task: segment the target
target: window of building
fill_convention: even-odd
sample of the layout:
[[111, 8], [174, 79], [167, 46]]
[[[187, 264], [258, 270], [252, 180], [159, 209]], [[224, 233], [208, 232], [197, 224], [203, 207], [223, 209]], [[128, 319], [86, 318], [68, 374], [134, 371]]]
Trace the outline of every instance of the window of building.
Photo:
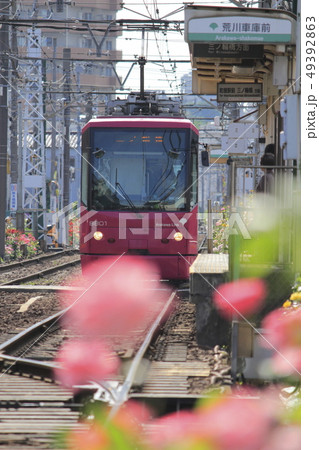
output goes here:
[[106, 67], [105, 72], [105, 76], [109, 77], [113, 76], [113, 69], [110, 67]]
[[90, 12], [84, 12], [82, 15], [82, 19], [85, 20], [92, 20], [92, 13]]
[[25, 36], [18, 36], [17, 39], [17, 43], [18, 47], [25, 47], [26, 45], [26, 40]]
[[86, 74], [92, 74], [93, 72], [93, 65], [89, 63], [85, 65], [85, 69], [84, 69]]
[[84, 38], [82, 42], [82, 47], [85, 48], [92, 48], [93, 44], [92, 39], [86, 38]]

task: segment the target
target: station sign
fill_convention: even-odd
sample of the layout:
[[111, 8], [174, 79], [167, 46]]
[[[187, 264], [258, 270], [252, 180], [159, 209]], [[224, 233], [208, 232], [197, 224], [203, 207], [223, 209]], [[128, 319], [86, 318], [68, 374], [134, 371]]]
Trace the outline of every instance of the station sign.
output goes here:
[[231, 155], [231, 159], [233, 163], [234, 162], [240, 167], [248, 167], [252, 165], [253, 165], [253, 156], [251, 155]]
[[227, 134], [229, 138], [238, 138], [255, 139], [259, 138], [259, 127], [258, 123], [254, 122], [233, 122], [229, 124]]
[[225, 152], [230, 155], [235, 154], [246, 154], [251, 143], [252, 142], [248, 139], [244, 138], [231, 138], [227, 136], [223, 136], [221, 139], [221, 143], [222, 149]]
[[262, 83], [217, 83], [217, 102], [262, 102], [263, 98], [263, 92], [262, 87], [263, 87]]
[[16, 211], [17, 209], [17, 184], [15, 183], [11, 183], [11, 187], [10, 204], [10, 210], [12, 211]]
[[193, 57], [220, 58], [233, 58], [254, 59], [263, 57], [263, 45], [252, 45], [240, 43], [221, 43], [199, 44], [195, 43], [193, 49]]
[[198, 7], [198, 8], [190, 6], [185, 9], [185, 21], [186, 25], [185, 34], [185, 40], [190, 43], [200, 42], [204, 43], [215, 42], [240, 42], [250, 44], [270, 44], [295, 43], [295, 28], [296, 20], [294, 15], [285, 11], [275, 10], [267, 10], [251, 8], [245, 8], [239, 12], [238, 8]]

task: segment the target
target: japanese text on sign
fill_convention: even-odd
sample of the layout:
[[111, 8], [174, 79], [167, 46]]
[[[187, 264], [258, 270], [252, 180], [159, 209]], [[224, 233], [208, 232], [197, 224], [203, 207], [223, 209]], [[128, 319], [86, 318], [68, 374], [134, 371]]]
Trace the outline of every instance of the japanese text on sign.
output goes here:
[[217, 101], [222, 102], [240, 101], [251, 102], [262, 102], [262, 83], [219, 83], [217, 86]]

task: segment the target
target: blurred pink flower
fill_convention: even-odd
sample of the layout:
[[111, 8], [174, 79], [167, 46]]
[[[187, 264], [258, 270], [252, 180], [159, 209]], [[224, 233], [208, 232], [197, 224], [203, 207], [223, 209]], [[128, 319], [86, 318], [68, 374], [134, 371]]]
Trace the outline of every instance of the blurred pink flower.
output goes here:
[[278, 395], [278, 391], [274, 392], [266, 390], [262, 391], [255, 389], [238, 389], [237, 394], [214, 397], [205, 400], [195, 409], [191, 412], [186, 410], [164, 416], [151, 422], [155, 432], [150, 433], [149, 442], [150, 448], [158, 450], [167, 449], [181, 449], [238, 450], [256, 450], [261, 449], [273, 427], [279, 418], [282, 410]]
[[[74, 295], [68, 298], [69, 305], [73, 305], [65, 315], [64, 320], [66, 326], [70, 325], [85, 334], [94, 335], [127, 335], [138, 327], [142, 326], [158, 312], [165, 298], [163, 290], [155, 289], [161, 287], [159, 277], [155, 275], [153, 266], [140, 258], [132, 257], [113, 258], [106, 267], [104, 262], [95, 263], [88, 268], [85, 274], [85, 293]], [[65, 296], [61, 299], [65, 301]]]
[[265, 282], [261, 279], [257, 278], [244, 278], [220, 285], [213, 294], [213, 301], [221, 314], [228, 319], [231, 320], [233, 316], [239, 315], [248, 316], [258, 311], [262, 305], [267, 293]]
[[88, 424], [84, 422], [86, 426], [84, 429], [75, 429], [70, 431], [66, 437], [66, 448], [69, 450], [112, 450], [109, 436], [105, 429], [102, 425], [97, 422]]
[[296, 377], [301, 377], [301, 349], [293, 347], [285, 347], [280, 350], [280, 353], [275, 353], [272, 359], [272, 364], [274, 372], [278, 375], [282, 376], [286, 376], [290, 375]]
[[260, 450], [301, 450], [301, 427], [296, 425], [289, 425], [277, 427], [272, 431], [268, 437], [265, 445], [260, 448]]
[[83, 384], [92, 381], [99, 381], [103, 380], [109, 375], [116, 373], [119, 367], [119, 361], [116, 355], [107, 348], [102, 342], [94, 340], [90, 341], [70, 340], [61, 347], [58, 353], [56, 360], [58, 366], [55, 370], [56, 379], [64, 386], [76, 390], [75, 385]]
[[137, 401], [129, 400], [117, 411], [115, 416], [110, 421], [109, 414], [109, 407], [95, 409], [96, 417], [94, 422], [87, 419], [83, 421], [84, 429], [77, 429], [73, 430], [67, 435], [66, 444], [66, 448], [70, 450], [89, 450], [142, 449], [146, 449], [143, 440], [143, 433], [142, 424], [146, 424], [150, 421], [151, 417], [150, 411], [147, 406]]
[[273, 311], [266, 316], [263, 321], [262, 326], [267, 332], [267, 340], [270, 341], [273, 346], [278, 346], [282, 347], [287, 346], [301, 346], [301, 307], [287, 309], [285, 308], [280, 308]]
[[207, 406], [199, 410], [196, 425], [197, 434], [207, 439], [212, 441], [212, 445], [216, 446], [220, 450], [255, 450], [260, 449], [270, 429], [272, 422], [269, 407], [263, 408], [264, 403], [260, 399], [248, 398], [225, 397], [212, 403], [211, 407]]
[[280, 375], [300, 375], [301, 365], [301, 307], [294, 308], [281, 308], [273, 311], [264, 318], [262, 325], [265, 338], [260, 338], [261, 344], [266, 347], [272, 347], [275, 352], [272, 361], [273, 368], [276, 373]]
[[132, 400], [128, 400], [125, 404], [124, 403], [116, 414], [112, 419], [112, 424], [123, 430], [133, 436], [135, 435], [137, 437], [141, 435], [142, 431], [142, 425], [150, 422], [152, 418], [151, 410], [144, 404], [137, 401]]
[[185, 439], [191, 439], [191, 437], [194, 433], [194, 426], [196, 426], [196, 413], [186, 410], [182, 410], [176, 413], [172, 413], [156, 419], [152, 421], [152, 428], [155, 431], [150, 434], [148, 439], [150, 448], [154, 450], [169, 448], [174, 448], [173, 445], [181, 442]]

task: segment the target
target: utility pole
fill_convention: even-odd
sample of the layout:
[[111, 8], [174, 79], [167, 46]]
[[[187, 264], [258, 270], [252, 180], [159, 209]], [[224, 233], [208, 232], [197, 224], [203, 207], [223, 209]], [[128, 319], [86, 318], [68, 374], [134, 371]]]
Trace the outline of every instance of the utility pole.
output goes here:
[[[11, 92], [11, 96], [9, 102], [10, 128], [9, 126], [10, 134], [10, 145], [11, 167], [11, 187], [16, 189], [16, 203], [13, 202], [11, 197], [10, 209], [16, 210], [16, 228], [23, 232], [24, 230], [24, 214], [22, 208], [21, 170], [22, 166], [22, 145], [18, 146], [18, 125], [21, 121], [21, 113], [19, 116], [18, 95], [18, 88], [17, 84], [18, 76], [18, 59], [16, 58], [18, 54], [17, 37], [17, 29], [13, 26], [10, 33], [11, 47], [11, 55], [14, 55], [10, 59], [11, 76], [9, 76], [10, 82], [12, 87]], [[14, 15], [16, 11], [16, 0], [12, 0], [12, 11]], [[11, 196], [15, 192], [11, 189]]]
[[[8, 25], [4, 23], [0, 29], [0, 59], [1, 63], [0, 65], [1, 69], [0, 76], [0, 137], [1, 135], [0, 144], [0, 257], [3, 258], [5, 251], [5, 221], [7, 206], [7, 157], [8, 147], [7, 149], [8, 141], [8, 118], [7, 95], [8, 86], [7, 82], [8, 78], [8, 63], [9, 41]], [[9, 11], [9, 2], [6, 0], [0, 0], [0, 7], [1, 11]]]
[[[58, 197], [57, 193], [58, 189], [58, 167], [56, 159], [57, 154], [56, 150], [57, 132], [57, 115], [53, 109], [53, 111], [51, 122], [51, 135], [50, 172], [50, 186], [49, 190], [50, 194], [50, 214], [56, 215], [58, 208]], [[53, 38], [53, 53], [52, 66], [53, 64], [52, 73], [52, 82], [55, 90], [57, 75], [56, 55], [57, 45], [57, 38]], [[56, 105], [57, 95], [53, 92], [52, 97], [54, 108]]]
[[22, 176], [22, 208], [24, 212], [29, 214], [30, 225], [36, 238], [44, 240], [44, 231], [46, 227], [46, 193], [45, 152], [44, 131], [43, 86], [42, 88], [43, 74], [41, 59], [41, 31], [33, 28], [27, 31], [27, 46], [28, 55], [33, 59], [30, 63], [25, 65], [25, 77], [26, 81], [25, 86], [21, 93], [23, 127], [22, 132], [23, 157], [21, 170]]
[[63, 48], [63, 62], [64, 84], [64, 96], [65, 100], [64, 117], [64, 124], [65, 130], [63, 152], [63, 208], [65, 212], [64, 221], [63, 225], [65, 230], [65, 244], [68, 245], [68, 207], [70, 199], [69, 179], [70, 177], [70, 88], [71, 80], [70, 73], [71, 65], [70, 67], [71, 52], [71, 48]]
[[[56, 139], [57, 129], [56, 131], [57, 124], [56, 115], [55, 112], [52, 116], [52, 120], [51, 143], [51, 157], [50, 176], [50, 180], [53, 181], [54, 179], [55, 171], [57, 170], [56, 163]], [[52, 62], [53, 66], [52, 73], [52, 80], [54, 88], [55, 89], [56, 82], [57, 76], [56, 55], [57, 45], [57, 38], [53, 38], [53, 57]], [[55, 106], [56, 105], [57, 95], [52, 93], [52, 98]]]

